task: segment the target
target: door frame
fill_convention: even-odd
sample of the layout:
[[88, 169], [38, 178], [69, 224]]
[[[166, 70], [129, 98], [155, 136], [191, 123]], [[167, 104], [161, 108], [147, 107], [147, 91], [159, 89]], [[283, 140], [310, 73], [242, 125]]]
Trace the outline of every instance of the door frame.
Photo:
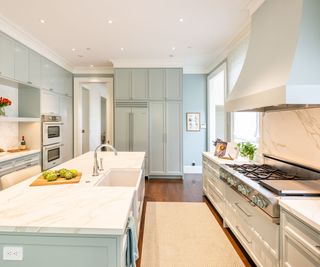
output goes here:
[[107, 88], [107, 93], [110, 97], [110, 99], [107, 99], [107, 106], [108, 110], [107, 119], [108, 119], [107, 128], [112, 130], [108, 132], [107, 138], [110, 142], [113, 146], [114, 121], [113, 100], [114, 96], [113, 87], [113, 77], [74, 77], [74, 156], [76, 157], [82, 155], [82, 117], [82, 92], [81, 88], [83, 83], [105, 83]]

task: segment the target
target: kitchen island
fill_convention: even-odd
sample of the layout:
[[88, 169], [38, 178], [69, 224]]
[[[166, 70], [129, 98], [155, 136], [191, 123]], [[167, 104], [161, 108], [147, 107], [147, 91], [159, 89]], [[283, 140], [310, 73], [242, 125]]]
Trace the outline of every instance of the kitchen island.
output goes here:
[[[65, 163], [56, 168], [76, 169], [83, 174], [79, 184], [52, 185], [31, 187], [29, 186], [38, 175], [6, 190], [0, 192], [0, 239], [2, 253], [5, 247], [14, 247], [18, 252], [17, 261], [4, 260], [5, 252], [0, 259], [0, 266], [23, 266], [42, 267], [69, 266], [86, 267], [125, 266], [126, 236], [126, 230], [129, 216], [134, 216], [138, 225], [141, 217], [144, 189], [144, 152], [121, 152], [116, 156], [110, 152], [99, 152], [99, 158], [103, 158], [104, 171], [98, 176], [92, 177], [93, 153], [89, 152]], [[113, 170], [140, 170], [136, 186], [97, 186], [97, 184]]]

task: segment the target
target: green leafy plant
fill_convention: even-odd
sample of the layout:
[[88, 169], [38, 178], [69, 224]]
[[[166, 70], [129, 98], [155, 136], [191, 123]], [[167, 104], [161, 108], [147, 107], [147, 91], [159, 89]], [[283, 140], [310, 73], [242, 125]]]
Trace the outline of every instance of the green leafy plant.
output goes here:
[[257, 147], [253, 144], [249, 142], [240, 142], [242, 143], [238, 143], [237, 146], [239, 150], [241, 156], [250, 158], [248, 159], [253, 161], [255, 153], [257, 151]]

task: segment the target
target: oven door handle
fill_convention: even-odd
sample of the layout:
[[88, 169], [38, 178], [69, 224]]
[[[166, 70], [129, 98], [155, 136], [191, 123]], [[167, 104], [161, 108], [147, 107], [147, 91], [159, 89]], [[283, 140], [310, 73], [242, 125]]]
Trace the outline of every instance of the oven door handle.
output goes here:
[[44, 146], [43, 148], [44, 150], [48, 150], [57, 148], [65, 146], [63, 145], [65, 144], [61, 144], [57, 145], [49, 146]]

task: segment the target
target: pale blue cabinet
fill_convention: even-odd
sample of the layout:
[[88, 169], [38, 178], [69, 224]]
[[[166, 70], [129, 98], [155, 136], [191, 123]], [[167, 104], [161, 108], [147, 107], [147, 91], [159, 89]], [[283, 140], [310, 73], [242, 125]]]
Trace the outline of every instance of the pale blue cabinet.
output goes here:
[[14, 79], [21, 82], [26, 83], [28, 82], [28, 48], [16, 42], [15, 43], [15, 47], [14, 66]]
[[37, 53], [29, 49], [28, 58], [28, 84], [38, 87], [42, 86], [41, 85], [41, 56]]
[[41, 59], [41, 88], [48, 90], [53, 91], [52, 82], [52, 81], [54, 78], [53, 63], [47, 59], [43, 57]]
[[131, 70], [129, 69], [117, 69], [115, 72], [115, 99], [118, 100], [127, 100], [131, 99]]
[[166, 99], [171, 100], [181, 100], [182, 98], [182, 69], [178, 68], [179, 69], [166, 69], [165, 71], [166, 91]]
[[72, 74], [66, 71], [64, 73], [64, 82], [65, 94], [66, 96], [70, 96], [70, 98], [73, 94], [73, 78]]
[[133, 69], [131, 74], [132, 76], [132, 81], [131, 96], [133, 100], [144, 100], [148, 98], [148, 91], [148, 70], [146, 69]]
[[152, 100], [163, 100], [165, 96], [165, 74], [164, 69], [149, 69], [148, 81], [149, 95], [149, 99]]
[[5, 35], [1, 33], [0, 34], [0, 74], [1, 76], [13, 79], [14, 77], [14, 58], [15, 54], [14, 45], [14, 41]]

